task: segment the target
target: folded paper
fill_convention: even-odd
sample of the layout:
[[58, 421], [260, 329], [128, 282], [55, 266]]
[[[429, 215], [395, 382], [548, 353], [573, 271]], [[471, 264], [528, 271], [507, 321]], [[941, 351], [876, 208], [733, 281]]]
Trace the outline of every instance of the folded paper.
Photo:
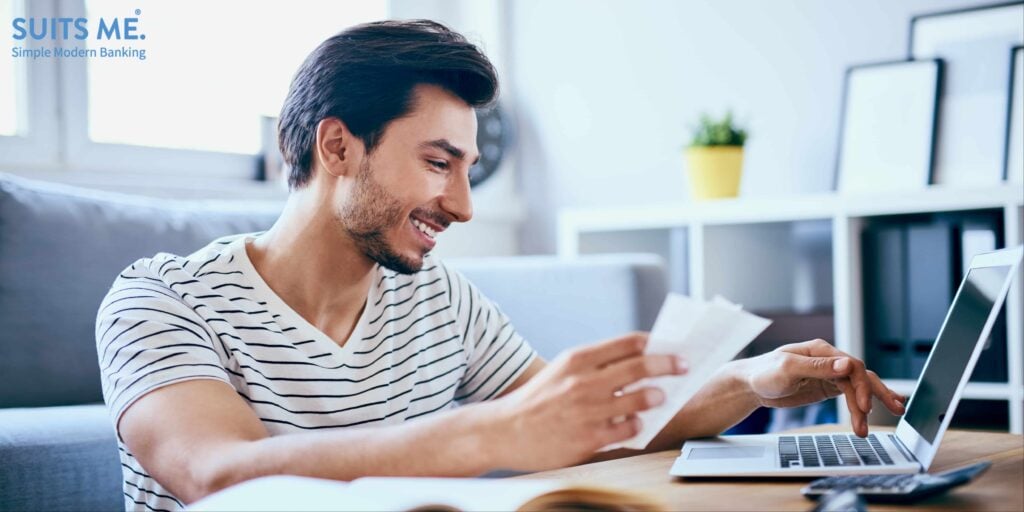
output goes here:
[[682, 354], [686, 359], [690, 370], [685, 375], [651, 378], [633, 385], [627, 391], [641, 387], [653, 386], [663, 390], [666, 398], [664, 403], [656, 408], [638, 413], [643, 425], [640, 434], [626, 441], [607, 446], [604, 450], [619, 448], [644, 449], [650, 442], [720, 368], [732, 359], [772, 322], [744, 311], [741, 307], [717, 296], [710, 302], [672, 293], [667, 296], [650, 334], [646, 352], [652, 354]]

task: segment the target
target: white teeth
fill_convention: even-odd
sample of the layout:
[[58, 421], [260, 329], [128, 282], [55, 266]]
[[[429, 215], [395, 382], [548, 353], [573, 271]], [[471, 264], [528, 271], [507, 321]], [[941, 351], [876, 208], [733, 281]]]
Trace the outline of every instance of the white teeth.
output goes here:
[[422, 232], [431, 238], [436, 238], [436, 232], [432, 229], [426, 225], [416, 219], [412, 219], [412, 223]]

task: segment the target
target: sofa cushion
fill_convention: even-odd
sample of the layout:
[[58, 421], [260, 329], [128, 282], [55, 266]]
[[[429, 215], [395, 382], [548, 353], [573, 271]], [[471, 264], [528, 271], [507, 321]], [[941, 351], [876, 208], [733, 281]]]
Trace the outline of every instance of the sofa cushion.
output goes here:
[[102, 400], [94, 337], [94, 319], [100, 303], [119, 271], [136, 260], [160, 252], [188, 254], [217, 237], [233, 233], [258, 231], [268, 228], [279, 214], [280, 207], [233, 209], [222, 203], [153, 200], [37, 182], [0, 173], [0, 407], [42, 406], [89, 403]]
[[663, 260], [653, 254], [608, 254], [567, 259], [550, 256], [526, 256], [445, 260], [447, 265], [463, 274], [472, 282], [508, 316], [515, 327], [545, 359], [550, 360], [567, 348], [625, 334], [630, 331], [651, 329], [668, 290]]
[[104, 404], [59, 407], [0, 409], [0, 510], [11, 511], [36, 510], [123, 510], [122, 477], [116, 439]]

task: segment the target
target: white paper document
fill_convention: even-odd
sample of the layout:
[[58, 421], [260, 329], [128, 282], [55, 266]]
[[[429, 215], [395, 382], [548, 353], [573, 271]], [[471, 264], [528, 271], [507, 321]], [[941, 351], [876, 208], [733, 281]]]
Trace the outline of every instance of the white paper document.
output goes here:
[[604, 450], [619, 448], [644, 449], [653, 439], [696, 393], [721, 367], [732, 359], [772, 322], [747, 312], [739, 306], [719, 297], [707, 302], [670, 292], [663, 304], [649, 337], [646, 354], [681, 354], [686, 357], [689, 369], [685, 375], [660, 377], [646, 380], [626, 390], [649, 386], [658, 387], [664, 391], [666, 399], [662, 405], [638, 414], [642, 422], [642, 430], [637, 436], [624, 442], [606, 446]]

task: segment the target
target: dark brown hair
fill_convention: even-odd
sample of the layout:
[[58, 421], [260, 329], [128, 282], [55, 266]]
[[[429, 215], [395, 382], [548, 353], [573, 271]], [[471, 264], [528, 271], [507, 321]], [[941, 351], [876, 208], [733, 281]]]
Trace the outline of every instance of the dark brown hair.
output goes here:
[[410, 113], [414, 107], [412, 91], [417, 84], [428, 84], [442, 87], [477, 109], [495, 101], [498, 90], [497, 74], [492, 64], [478, 47], [470, 43], [460, 34], [439, 23], [427, 20], [373, 22], [352, 27], [324, 41], [307, 57], [295, 75], [282, 109], [278, 126], [278, 142], [284, 160], [290, 168], [289, 186], [293, 189], [306, 185], [311, 177], [317, 124], [324, 118], [335, 117], [342, 120], [351, 132], [364, 143], [368, 152], [372, 152], [390, 122]]

